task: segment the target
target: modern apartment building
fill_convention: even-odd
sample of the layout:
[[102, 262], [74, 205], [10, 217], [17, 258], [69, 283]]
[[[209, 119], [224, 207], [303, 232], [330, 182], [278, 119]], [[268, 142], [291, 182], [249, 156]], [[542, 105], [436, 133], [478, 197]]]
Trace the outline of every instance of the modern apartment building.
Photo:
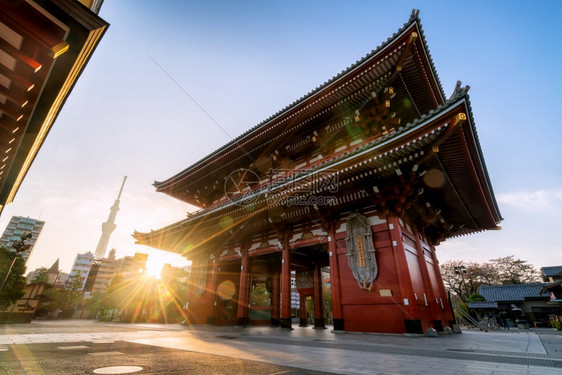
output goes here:
[[25, 242], [32, 246], [20, 255], [26, 262], [33, 250], [34, 246], [45, 223], [44, 221], [39, 220], [27, 217], [13, 216], [7, 226], [0, 240], [0, 245], [12, 249], [13, 242], [20, 240], [22, 235], [27, 232], [32, 234], [32, 237]]
[[146, 263], [148, 258], [148, 254], [137, 253], [133, 256], [126, 256], [122, 258], [116, 259], [115, 254], [115, 249], [112, 249], [109, 253], [108, 257], [94, 260], [85, 284], [85, 296], [105, 290], [112, 280], [117, 274], [121, 274], [126, 279], [132, 275], [137, 275], [146, 269]]
[[84, 288], [87, 279], [94, 260], [94, 256], [91, 252], [87, 252], [82, 254], [77, 254], [73, 265], [70, 274], [70, 279], [75, 278], [73, 277], [79, 276], [83, 278], [82, 289]]

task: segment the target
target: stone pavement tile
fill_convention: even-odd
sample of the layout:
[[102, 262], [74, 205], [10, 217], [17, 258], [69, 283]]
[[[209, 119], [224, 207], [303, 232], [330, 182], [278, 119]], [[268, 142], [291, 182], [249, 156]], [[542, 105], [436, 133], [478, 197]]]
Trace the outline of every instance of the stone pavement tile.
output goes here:
[[452, 367], [450, 364], [443, 363], [443, 364], [439, 363], [435, 363], [439, 360], [433, 359], [434, 360], [427, 359], [425, 359], [422, 361], [417, 360], [414, 362], [415, 368], [429, 368], [433, 369], [437, 371], [448, 369]]
[[528, 369], [523, 369], [519, 370], [513, 369], [504, 369], [500, 368], [495, 370], [490, 374], [495, 375], [528, 375]]
[[[349, 375], [360, 375], [364, 374], [364, 373], [357, 371], [350, 371], [348, 368], [344, 367], [335, 367], [333, 368], [329, 371], [336, 374]], [[304, 368], [306, 367], [303, 367], [299, 365], [298, 367], [300, 368]], [[311, 368], [306, 368], [307, 369], [312, 370]]]
[[491, 371], [498, 368], [499, 364], [494, 363], [482, 362], [473, 362], [466, 365], [461, 369], [464, 370], [486, 370]]
[[354, 369], [354, 373], [359, 374], [376, 374], [380, 373], [381, 370], [379, 368], [371, 366], [362, 366], [364, 367], [359, 367]]
[[529, 344], [527, 348], [527, 353], [532, 353], [547, 354], [547, 351], [544, 346], [539, 335], [532, 331], [529, 335]]
[[493, 370], [489, 369], [488, 370], [482, 369], [474, 369], [466, 370], [468, 369], [463, 369], [458, 371], [453, 373], [453, 374], [458, 375], [491, 375]]
[[524, 365], [507, 363], [500, 363], [502, 364], [498, 364], [498, 369], [496, 370], [509, 371], [528, 371], [528, 365]]
[[529, 366], [528, 374], [531, 375], [558, 375], [562, 374], [562, 369], [540, 367], [534, 366]]
[[435, 365], [426, 367], [428, 370], [438, 372], [444, 372], [455, 373], [455, 372], [463, 369], [464, 364], [462, 361], [458, 361], [458, 362], [451, 365], [445, 366], [437, 366]]
[[[417, 369], [419, 370], [415, 373], [421, 373], [431, 375], [448, 375], [455, 374], [457, 373], [457, 369], [453, 367], [454, 368], [440, 369], [432, 368], [428, 368], [421, 370]], [[491, 373], [489, 372], [485, 374], [483, 375], [488, 375]], [[476, 373], [478, 375], [482, 375], [477, 373]]]

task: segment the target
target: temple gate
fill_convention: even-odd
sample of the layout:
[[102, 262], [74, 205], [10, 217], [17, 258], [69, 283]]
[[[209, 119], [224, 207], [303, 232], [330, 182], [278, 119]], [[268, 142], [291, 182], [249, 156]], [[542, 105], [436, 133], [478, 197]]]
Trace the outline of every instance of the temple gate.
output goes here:
[[[155, 183], [156, 189], [201, 208], [181, 221], [148, 233], [134, 232], [137, 243], [179, 253], [193, 261], [186, 314], [190, 324], [246, 325], [263, 324], [292, 328], [292, 318], [298, 318], [301, 325], [307, 325], [306, 303], [312, 301], [314, 328], [325, 329], [323, 287], [329, 283], [334, 330], [399, 333], [422, 333], [431, 327], [439, 331], [452, 324], [452, 314], [436, 257], [436, 245], [448, 238], [499, 228], [501, 217], [490, 182], [474, 125], [467, 88], [458, 83], [452, 95], [446, 100], [427, 47], [416, 10], [405, 25], [389, 39], [361, 60], [326, 83], [216, 151], [166, 181]], [[295, 306], [300, 307], [300, 314], [295, 317]], [[329, 280], [323, 272], [329, 268]]]

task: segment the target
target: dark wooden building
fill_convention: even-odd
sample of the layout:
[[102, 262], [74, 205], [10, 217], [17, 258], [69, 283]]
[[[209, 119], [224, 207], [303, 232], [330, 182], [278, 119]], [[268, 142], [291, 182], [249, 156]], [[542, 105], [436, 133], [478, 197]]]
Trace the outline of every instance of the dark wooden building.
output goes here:
[[[67, 98], [95, 49], [106, 31], [108, 24], [95, 13], [76, 0], [20, 0], [0, 2], [0, 213], [4, 206], [12, 201]], [[99, 11], [101, 0], [83, 2]]]
[[448, 238], [499, 228], [501, 217], [486, 168], [474, 124], [467, 88], [458, 84], [448, 99], [443, 92], [425, 40], [416, 10], [405, 25], [389, 39], [365, 57], [318, 88], [171, 178], [155, 184], [156, 190], [201, 208], [181, 221], [148, 233], [134, 232], [137, 243], [178, 253], [193, 261], [187, 315], [190, 323], [238, 324], [271, 324], [291, 328], [291, 276], [294, 271], [299, 294], [313, 297], [315, 328], [324, 328], [321, 269], [329, 268], [334, 330], [399, 333], [422, 333], [431, 327], [440, 330], [452, 323], [452, 315], [438, 265], [435, 246]]

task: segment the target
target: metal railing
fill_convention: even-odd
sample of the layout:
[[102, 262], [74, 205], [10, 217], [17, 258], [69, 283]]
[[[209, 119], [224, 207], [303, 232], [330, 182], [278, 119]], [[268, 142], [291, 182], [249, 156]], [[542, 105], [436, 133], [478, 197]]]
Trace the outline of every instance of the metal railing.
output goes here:
[[454, 311], [456, 317], [458, 321], [458, 323], [466, 326], [470, 328], [477, 328], [483, 330], [487, 332], [490, 327], [487, 321], [478, 321], [471, 316], [463, 309], [456, 303], [451, 301]]

